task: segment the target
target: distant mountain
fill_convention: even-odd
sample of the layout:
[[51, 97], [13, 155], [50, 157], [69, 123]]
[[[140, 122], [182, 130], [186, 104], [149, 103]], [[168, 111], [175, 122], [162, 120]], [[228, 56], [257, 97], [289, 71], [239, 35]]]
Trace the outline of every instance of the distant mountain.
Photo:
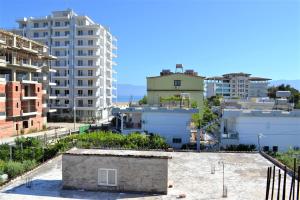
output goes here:
[[300, 90], [300, 80], [272, 80], [274, 81], [270, 81], [270, 86], [277, 86], [283, 84], [287, 85], [288, 84], [297, 89], [298, 90]]

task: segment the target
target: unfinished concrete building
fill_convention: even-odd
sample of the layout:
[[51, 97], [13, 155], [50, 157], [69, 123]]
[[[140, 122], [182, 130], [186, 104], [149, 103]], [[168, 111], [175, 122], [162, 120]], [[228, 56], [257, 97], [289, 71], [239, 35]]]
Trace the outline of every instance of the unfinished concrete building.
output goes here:
[[88, 149], [73, 149], [63, 154], [62, 167], [63, 189], [78, 189], [102, 191], [129, 192], [136, 192], [160, 194], [167, 194], [168, 182], [168, 159], [172, 158], [159, 152], [138, 151], [120, 150], [110, 150]]
[[[48, 54], [48, 48], [44, 45], [28, 39], [6, 31], [0, 30], [0, 126], [1, 132], [0, 137], [4, 137], [9, 136], [27, 133], [35, 130], [39, 130], [43, 129], [46, 122], [46, 118], [48, 110], [47, 105], [50, 97], [48, 96], [50, 88], [49, 87], [51, 81], [48, 75], [52, 69], [48, 64], [50, 60], [55, 59], [56, 58]], [[42, 70], [46, 75], [46, 77], [41, 75]], [[43, 78], [44, 82], [37, 82]]]

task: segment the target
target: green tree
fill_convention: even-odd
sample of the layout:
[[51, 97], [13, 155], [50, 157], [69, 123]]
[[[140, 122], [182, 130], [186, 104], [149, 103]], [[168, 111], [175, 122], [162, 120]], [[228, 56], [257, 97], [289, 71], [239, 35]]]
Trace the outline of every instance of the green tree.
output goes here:
[[289, 91], [291, 92], [290, 103], [294, 103], [295, 104], [295, 108], [300, 108], [300, 94], [298, 90], [294, 88], [289, 85], [286, 85], [282, 84], [278, 86], [273, 86], [268, 88], [268, 96], [271, 98], [275, 99], [276, 97], [276, 92], [279, 91]]
[[138, 103], [140, 104], [138, 105], [142, 105], [147, 104], [147, 97], [145, 94], [144, 97], [141, 99], [140, 99]]

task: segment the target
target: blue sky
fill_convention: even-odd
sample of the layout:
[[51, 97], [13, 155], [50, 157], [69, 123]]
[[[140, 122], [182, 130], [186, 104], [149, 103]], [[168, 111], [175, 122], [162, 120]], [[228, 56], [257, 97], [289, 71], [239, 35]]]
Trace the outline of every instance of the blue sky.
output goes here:
[[55, 10], [62, 10], [70, 7], [79, 14], [84, 14], [101, 24], [109, 26], [112, 32], [118, 39], [118, 56], [117, 60], [118, 82], [139, 85], [146, 85], [145, 77], [159, 74], [162, 68], [168, 68], [174, 70], [176, 63], [183, 63], [186, 69], [194, 69], [204, 76], [220, 75], [224, 73], [235, 72], [244, 72], [251, 73], [256, 76], [262, 76], [269, 77], [275, 80], [282, 79], [300, 79], [300, 1], [291, 0], [172, 0], [46, 0], [0, 0], [0, 27], [16, 27], [15, 19], [28, 16], [44, 16]]

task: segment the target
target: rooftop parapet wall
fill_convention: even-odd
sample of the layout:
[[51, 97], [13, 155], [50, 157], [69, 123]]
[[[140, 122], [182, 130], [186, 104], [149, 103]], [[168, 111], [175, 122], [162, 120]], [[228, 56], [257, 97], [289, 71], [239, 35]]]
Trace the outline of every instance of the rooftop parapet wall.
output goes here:
[[300, 117], [300, 110], [294, 110], [289, 112], [285, 111], [277, 110], [255, 110], [237, 109], [224, 109], [223, 114], [223, 118], [236, 117], [244, 116], [263, 117]]

